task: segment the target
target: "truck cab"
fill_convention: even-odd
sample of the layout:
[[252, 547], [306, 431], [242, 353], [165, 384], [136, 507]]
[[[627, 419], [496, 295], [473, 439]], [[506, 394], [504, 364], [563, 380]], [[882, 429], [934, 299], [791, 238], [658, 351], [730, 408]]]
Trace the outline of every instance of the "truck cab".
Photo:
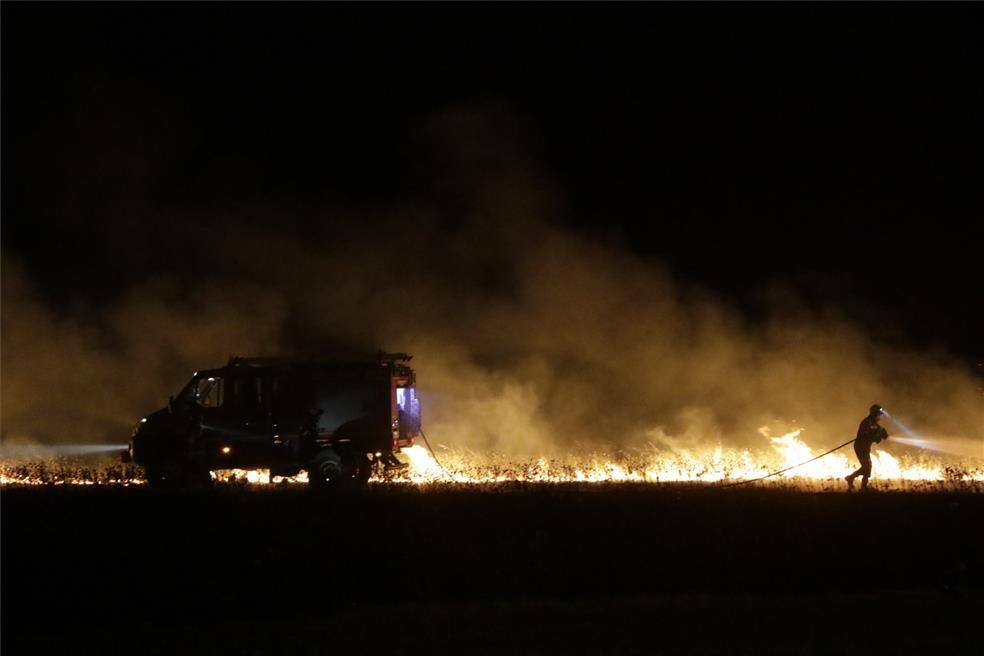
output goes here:
[[399, 468], [405, 466], [395, 457], [400, 448], [412, 445], [420, 429], [420, 404], [416, 394], [416, 378], [407, 353], [379, 353], [376, 358], [350, 361], [313, 362], [272, 358], [232, 357], [224, 367], [198, 371], [177, 395], [170, 398], [167, 406], [141, 419], [132, 436], [126, 458], [145, 468], [149, 483], [206, 483], [211, 470], [269, 468], [271, 475], [291, 476], [305, 469], [313, 487], [366, 483], [375, 467]]

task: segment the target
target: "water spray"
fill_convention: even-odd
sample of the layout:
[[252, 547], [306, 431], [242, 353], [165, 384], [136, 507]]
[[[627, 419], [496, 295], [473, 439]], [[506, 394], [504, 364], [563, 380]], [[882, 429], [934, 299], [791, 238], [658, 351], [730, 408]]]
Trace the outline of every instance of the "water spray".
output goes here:
[[943, 449], [939, 448], [935, 443], [921, 436], [910, 429], [907, 425], [883, 408], [882, 407], [881, 412], [890, 419], [895, 426], [904, 433], [905, 437], [892, 437], [893, 441], [910, 446], [914, 446], [918, 448], [936, 451], [943, 452]]
[[979, 440], [963, 437], [938, 437], [929, 438], [916, 433], [903, 422], [882, 407], [882, 411], [904, 435], [904, 437], [894, 436], [892, 441], [921, 449], [963, 457], [979, 458], [984, 459], [984, 444]]
[[886, 416], [909, 438], [915, 440], [926, 441], [909, 428], [900, 420], [883, 408], [882, 408], [881, 412]]
[[905, 435], [905, 437], [897, 437], [891, 438], [896, 442], [919, 448], [937, 451], [943, 451], [932, 442], [924, 438], [913, 431], [904, 423], [882, 407], [882, 413], [888, 417]]

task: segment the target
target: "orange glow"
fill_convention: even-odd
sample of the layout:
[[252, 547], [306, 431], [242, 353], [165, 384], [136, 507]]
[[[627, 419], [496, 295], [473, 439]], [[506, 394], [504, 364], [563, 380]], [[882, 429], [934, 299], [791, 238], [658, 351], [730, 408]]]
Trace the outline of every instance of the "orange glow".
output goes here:
[[[409, 468], [395, 474], [375, 474], [369, 483], [424, 486], [445, 484], [480, 485], [511, 483], [628, 483], [651, 484], [689, 483], [715, 485], [757, 478], [771, 472], [803, 462], [823, 452], [828, 447], [814, 448], [801, 439], [801, 431], [796, 431], [768, 439], [769, 449], [762, 452], [718, 446], [670, 453], [653, 449], [615, 455], [602, 453], [521, 460], [442, 448], [439, 454], [440, 466], [428, 450], [418, 445], [400, 450]], [[872, 453], [874, 486], [881, 489], [934, 490], [956, 487], [984, 490], [984, 462], [956, 463], [931, 456], [897, 456], [876, 447]], [[22, 463], [0, 461], [0, 485], [143, 485], [142, 469], [133, 465], [83, 466], [61, 461]], [[805, 489], [846, 490], [843, 478], [858, 466], [849, 446], [837, 452], [754, 485], [796, 487]], [[292, 477], [270, 476], [269, 469], [243, 470], [233, 469], [213, 471], [212, 478], [219, 483], [257, 485], [307, 483], [305, 472]]]

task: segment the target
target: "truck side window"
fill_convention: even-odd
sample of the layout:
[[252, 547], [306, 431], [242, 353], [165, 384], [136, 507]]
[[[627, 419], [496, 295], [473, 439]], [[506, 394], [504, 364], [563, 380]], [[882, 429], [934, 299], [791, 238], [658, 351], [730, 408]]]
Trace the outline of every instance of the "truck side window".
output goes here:
[[228, 379], [226, 383], [226, 388], [224, 391], [226, 396], [225, 401], [226, 406], [250, 409], [255, 409], [260, 407], [261, 398], [260, 395], [260, 378], [253, 376], [236, 376]]
[[274, 414], [284, 419], [303, 415], [307, 413], [314, 402], [313, 398], [313, 381], [301, 379], [295, 376], [276, 376], [271, 379], [271, 401]]
[[223, 403], [223, 378], [210, 377], [199, 380], [196, 390], [196, 400], [198, 404], [204, 407], [221, 407]]

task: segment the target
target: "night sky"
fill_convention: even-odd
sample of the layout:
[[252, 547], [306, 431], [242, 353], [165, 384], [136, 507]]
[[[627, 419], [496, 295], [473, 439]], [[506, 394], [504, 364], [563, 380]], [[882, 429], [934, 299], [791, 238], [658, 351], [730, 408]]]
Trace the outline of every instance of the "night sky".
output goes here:
[[[61, 3], [0, 1], [0, 240], [0, 483], [3, 506], [1, 651], [12, 654], [139, 653], [423, 653], [848, 653], [980, 653], [984, 595], [984, 262], [984, 3]], [[321, 363], [378, 363], [378, 350], [411, 353], [420, 413], [381, 415], [374, 381], [357, 368], [264, 368], [245, 375], [229, 356], [282, 356]], [[851, 493], [841, 477], [870, 446], [857, 427], [877, 402], [891, 438], [874, 449], [872, 494]], [[423, 439], [399, 454], [411, 467], [390, 469], [389, 439], [407, 427]], [[203, 377], [225, 400], [179, 392]], [[313, 485], [287, 483], [302, 472]]]
[[[877, 338], [974, 357], [984, 354], [980, 218], [984, 215], [982, 117], [984, 113], [984, 22], [980, 6], [493, 6], [48, 4], [7, 2], [3, 7], [3, 253], [16, 256], [47, 303], [82, 316], [110, 303], [132, 283], [174, 272], [192, 278], [222, 268], [223, 253], [188, 255], [205, 222], [302, 236], [359, 230], [393, 208], [428, 207], [450, 230], [458, 219], [455, 176], [462, 165], [430, 147], [430, 117], [465, 107], [480, 107], [522, 143], [521, 167], [552, 199], [541, 219], [666, 265], [681, 282], [707, 287], [754, 323], [762, 294], [779, 281], [809, 303], [840, 308]], [[499, 139], [494, 131], [469, 135], [477, 142]], [[502, 153], [492, 167], [515, 161]]]

